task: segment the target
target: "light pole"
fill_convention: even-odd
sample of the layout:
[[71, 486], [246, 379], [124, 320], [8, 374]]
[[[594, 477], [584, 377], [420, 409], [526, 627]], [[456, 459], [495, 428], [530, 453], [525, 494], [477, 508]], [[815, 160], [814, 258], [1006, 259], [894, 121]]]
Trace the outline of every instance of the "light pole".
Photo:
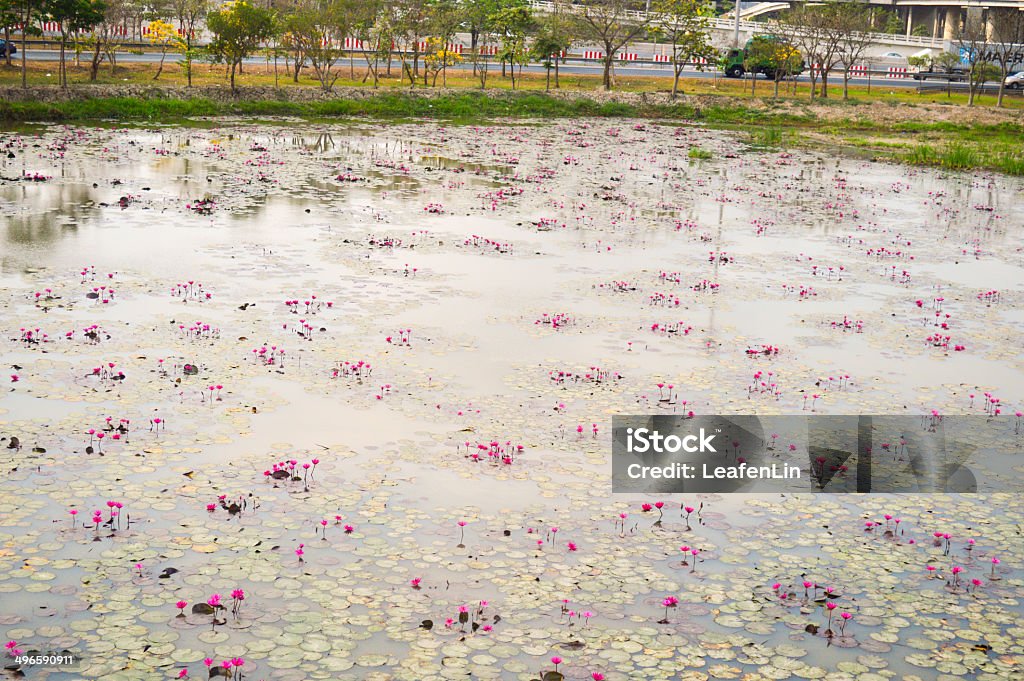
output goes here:
[[739, 48], [740, 42], [740, 0], [735, 0], [734, 15], [735, 13], [734, 34], [733, 43], [735, 48]]

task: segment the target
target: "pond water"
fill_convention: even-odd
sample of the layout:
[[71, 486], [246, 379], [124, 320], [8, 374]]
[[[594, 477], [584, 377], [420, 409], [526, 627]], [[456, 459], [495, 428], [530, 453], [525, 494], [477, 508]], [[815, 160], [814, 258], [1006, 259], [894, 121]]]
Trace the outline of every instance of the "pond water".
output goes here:
[[[992, 478], [1009, 490], [1022, 473], [1024, 206], [1021, 181], [985, 173], [947, 174], [811, 152], [749, 147], [738, 134], [638, 121], [575, 121], [484, 126], [323, 124], [284, 120], [120, 129], [46, 126], [0, 133], [0, 321], [4, 370], [0, 382], [0, 616], [10, 677], [60, 679], [246, 678], [251, 679], [695, 679], [1024, 679], [1024, 515], [1017, 492], [963, 495], [624, 495], [611, 492], [612, 414], [908, 414], [985, 417], [1005, 444]], [[16, 666], [12, 651], [73, 651], [76, 666]]]

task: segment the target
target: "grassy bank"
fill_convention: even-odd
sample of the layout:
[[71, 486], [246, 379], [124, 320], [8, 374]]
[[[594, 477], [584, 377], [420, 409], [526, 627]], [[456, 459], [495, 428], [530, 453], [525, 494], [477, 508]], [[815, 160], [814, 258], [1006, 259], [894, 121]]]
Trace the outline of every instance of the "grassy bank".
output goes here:
[[384, 91], [375, 96], [317, 101], [251, 100], [216, 101], [206, 98], [185, 99], [165, 98], [117, 97], [49, 102], [0, 102], [0, 119], [8, 122], [41, 121], [72, 121], [106, 119], [121, 120], [172, 120], [176, 118], [212, 116], [295, 116], [308, 118], [361, 117], [389, 119], [432, 118], [466, 121], [505, 117], [634, 116], [641, 115], [635, 106], [613, 101], [601, 103], [591, 99], [563, 100], [536, 94], [497, 97], [471, 92], [428, 98]]
[[[570, 96], [553, 96], [538, 92], [423, 91], [387, 90], [341, 93], [333, 98], [298, 100], [274, 97], [275, 89], [246, 93], [234, 98], [223, 92], [211, 97], [177, 98], [181, 91], [153, 90], [139, 96], [102, 96], [46, 101], [0, 101], [0, 120], [9, 124], [37, 121], [78, 122], [106, 120], [152, 122], [171, 122], [188, 118], [229, 116], [253, 118], [288, 116], [308, 119], [367, 118], [378, 120], [436, 119], [459, 122], [513, 119], [604, 117], [641, 118], [672, 122], [691, 122], [745, 133], [753, 144], [768, 147], [806, 146], [822, 148], [854, 149], [876, 158], [958, 170], [986, 169], [1024, 176], [1024, 156], [1021, 152], [1024, 129], [1019, 118], [1010, 117], [999, 122], [943, 121], [932, 112], [905, 104], [822, 103], [811, 105], [802, 100], [740, 99], [724, 95], [683, 98], [675, 102], [665, 98], [626, 93], [615, 95], [580, 93]], [[118, 92], [116, 86], [108, 86], [107, 92]]]

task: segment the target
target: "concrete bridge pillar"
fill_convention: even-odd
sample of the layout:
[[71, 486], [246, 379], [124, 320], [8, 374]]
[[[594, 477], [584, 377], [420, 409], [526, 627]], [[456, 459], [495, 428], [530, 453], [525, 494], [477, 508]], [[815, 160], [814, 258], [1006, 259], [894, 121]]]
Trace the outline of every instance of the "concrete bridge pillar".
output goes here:
[[942, 36], [944, 40], [954, 40], [960, 23], [960, 8], [955, 7], [945, 9], [945, 15], [944, 28]]

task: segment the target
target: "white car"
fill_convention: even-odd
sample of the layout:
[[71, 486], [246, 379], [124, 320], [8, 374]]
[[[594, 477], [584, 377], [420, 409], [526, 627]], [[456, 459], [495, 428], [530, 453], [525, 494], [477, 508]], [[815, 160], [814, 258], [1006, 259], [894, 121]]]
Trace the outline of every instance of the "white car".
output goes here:
[[1019, 89], [1024, 88], [1024, 70], [1009, 74], [1005, 79], [1004, 82], [1005, 87], [1011, 89]]
[[905, 65], [907, 62], [906, 58], [901, 54], [897, 52], [887, 52], [873, 59], [872, 61], [885, 64]]

